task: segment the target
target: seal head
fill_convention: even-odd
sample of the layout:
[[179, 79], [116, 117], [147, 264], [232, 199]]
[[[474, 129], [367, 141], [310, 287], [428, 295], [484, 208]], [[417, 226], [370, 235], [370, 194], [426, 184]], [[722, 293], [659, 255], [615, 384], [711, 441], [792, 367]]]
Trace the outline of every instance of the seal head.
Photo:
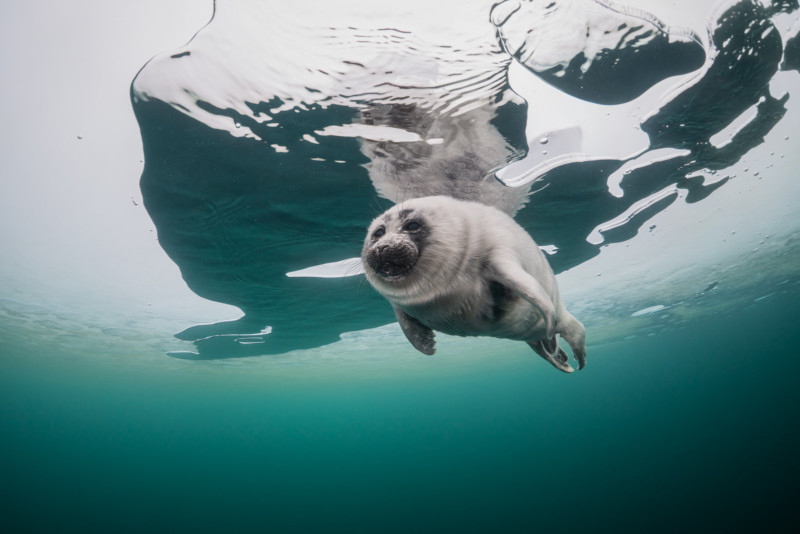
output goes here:
[[386, 281], [396, 281], [404, 278], [411, 273], [419, 258], [425, 245], [428, 230], [424, 220], [418, 216], [411, 210], [402, 210], [397, 212], [386, 215], [375, 222], [365, 243], [363, 257], [366, 264], [377, 276]]

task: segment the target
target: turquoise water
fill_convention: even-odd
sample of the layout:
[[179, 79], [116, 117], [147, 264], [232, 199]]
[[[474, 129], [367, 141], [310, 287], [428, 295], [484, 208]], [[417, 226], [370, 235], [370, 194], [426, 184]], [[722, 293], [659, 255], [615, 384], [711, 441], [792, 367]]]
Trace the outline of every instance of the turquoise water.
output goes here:
[[592, 348], [590, 366], [575, 375], [558, 374], [532, 353], [521, 350], [482, 355], [466, 370], [454, 356], [432, 369], [428, 359], [386, 376], [367, 366], [310, 378], [305, 367], [274, 377], [269, 373], [191, 362], [169, 373], [158, 367], [127, 368], [115, 363], [61, 359], [42, 364], [40, 353], [21, 344], [5, 354], [0, 382], [4, 520], [8, 532], [253, 532], [578, 532], [788, 532], [794, 521], [800, 428], [794, 411], [798, 401], [798, 299], [796, 290], [682, 328], [639, 339]]
[[[33, 5], [0, 22], [0, 54], [9, 71], [0, 110], [16, 129], [0, 147], [8, 173], [0, 183], [0, 520], [4, 532], [789, 532], [796, 521], [798, 454], [800, 267], [798, 109], [800, 11], [797, 1], [632, 2], [625, 10], [589, 0], [519, 3], [457, 0], [390, 2], [360, 1], [330, 11], [303, 0], [282, 5], [217, 0], [209, 23], [195, 3], [174, 1], [172, 17], [162, 21], [166, 2], [70, 7], [54, 1], [43, 18]], [[405, 339], [388, 304], [365, 281], [358, 258], [369, 220], [398, 201], [434, 193], [479, 200], [512, 214], [546, 252], [568, 309], [587, 326], [587, 367], [569, 375], [557, 372], [521, 342], [437, 335], [437, 355], [420, 355]], [[157, 55], [148, 42], [159, 26], [171, 50]], [[49, 107], [53, 86], [64, 94]]]

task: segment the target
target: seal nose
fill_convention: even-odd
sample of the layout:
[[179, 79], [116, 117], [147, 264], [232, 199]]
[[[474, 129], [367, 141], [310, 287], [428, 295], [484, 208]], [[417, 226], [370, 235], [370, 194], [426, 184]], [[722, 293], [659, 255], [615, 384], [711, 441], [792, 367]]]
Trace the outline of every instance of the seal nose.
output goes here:
[[372, 267], [375, 272], [384, 277], [393, 277], [405, 275], [409, 272], [416, 262], [417, 258], [417, 254], [413, 245], [403, 241], [394, 241], [392, 242], [384, 242], [376, 244], [370, 251], [367, 257], [367, 263]]
[[404, 259], [408, 258], [410, 256], [409, 251], [404, 247], [387, 245], [383, 245], [378, 247], [377, 251], [378, 257], [382, 262], [398, 263], [402, 263]]

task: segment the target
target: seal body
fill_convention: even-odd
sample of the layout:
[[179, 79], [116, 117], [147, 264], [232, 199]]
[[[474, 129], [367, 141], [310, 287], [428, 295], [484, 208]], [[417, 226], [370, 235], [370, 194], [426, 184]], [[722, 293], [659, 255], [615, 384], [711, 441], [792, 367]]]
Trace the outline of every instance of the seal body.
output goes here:
[[509, 216], [494, 208], [480, 203], [457, 200], [446, 196], [434, 196], [414, 199], [395, 206], [376, 218], [371, 224], [362, 251], [362, 260], [367, 278], [371, 285], [389, 301], [407, 338], [421, 352], [432, 355], [435, 349], [434, 330], [461, 336], [488, 336], [525, 341], [539, 354], [560, 370], [572, 372], [566, 352], [557, 345], [558, 334], [569, 343], [580, 370], [585, 364], [585, 331], [583, 325], [568, 312], [561, 300], [554, 274], [546, 259], [530, 235]]

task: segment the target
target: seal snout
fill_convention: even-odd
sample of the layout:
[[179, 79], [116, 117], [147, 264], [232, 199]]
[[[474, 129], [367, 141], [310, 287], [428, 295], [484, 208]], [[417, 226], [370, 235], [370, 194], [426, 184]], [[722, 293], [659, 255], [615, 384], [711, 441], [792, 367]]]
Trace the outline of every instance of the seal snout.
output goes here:
[[416, 263], [418, 255], [416, 248], [413, 244], [404, 240], [386, 243], [378, 243], [371, 247], [366, 256], [367, 264], [381, 277], [385, 279], [396, 278], [404, 276], [408, 274]]

